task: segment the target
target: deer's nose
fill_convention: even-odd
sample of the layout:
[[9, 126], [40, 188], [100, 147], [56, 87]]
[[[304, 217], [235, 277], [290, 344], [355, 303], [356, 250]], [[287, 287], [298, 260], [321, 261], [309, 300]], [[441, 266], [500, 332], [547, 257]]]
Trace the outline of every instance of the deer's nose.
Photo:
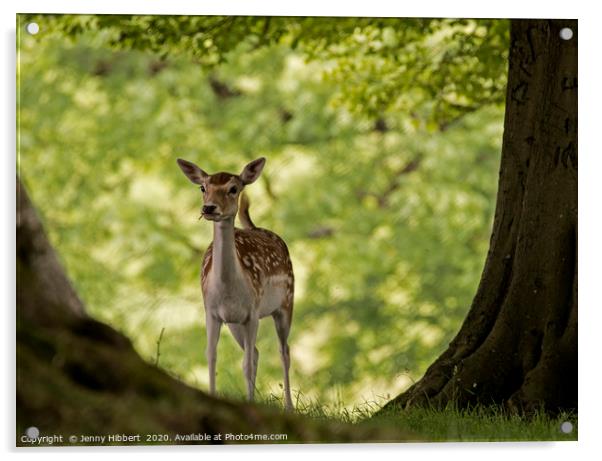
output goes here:
[[214, 205], [204, 205], [202, 208], [202, 213], [205, 214], [212, 214], [215, 212], [216, 208], [216, 206]]

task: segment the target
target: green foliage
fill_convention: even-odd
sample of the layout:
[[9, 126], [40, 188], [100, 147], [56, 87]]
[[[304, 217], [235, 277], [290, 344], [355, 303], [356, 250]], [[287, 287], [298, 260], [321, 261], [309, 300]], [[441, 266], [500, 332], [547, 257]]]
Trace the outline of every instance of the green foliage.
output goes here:
[[184, 16], [72, 15], [46, 16], [31, 19], [44, 22], [49, 33], [57, 30], [74, 39], [95, 31], [95, 42], [119, 50], [138, 50], [155, 53], [163, 58], [174, 55], [186, 55], [204, 68], [213, 68], [227, 61], [231, 54], [244, 50], [251, 53], [262, 47], [281, 44], [301, 52], [305, 58], [325, 63], [324, 74], [334, 84], [336, 95], [331, 102], [344, 104], [353, 111], [376, 116], [388, 113], [413, 112], [443, 125], [486, 104], [503, 102], [506, 79], [509, 29], [507, 20], [363, 18], [337, 18], [310, 17]]
[[[280, 234], [290, 246], [296, 277], [295, 316], [291, 338], [293, 388], [323, 400], [354, 402], [402, 390], [443, 350], [463, 320], [476, 288], [488, 245], [496, 187], [503, 117], [502, 107], [507, 26], [505, 21], [451, 21], [265, 18], [81, 16], [37, 17], [42, 33], [19, 38], [19, 171], [72, 278], [91, 313], [123, 330], [146, 358], [154, 359], [161, 328], [165, 328], [158, 365], [195, 386], [206, 387], [205, 340], [199, 278], [201, 256], [213, 236], [210, 224], [197, 220], [201, 195], [176, 168], [176, 156], [192, 160], [209, 172], [240, 171], [245, 163], [262, 154], [269, 159], [261, 180], [249, 188], [253, 221]], [[260, 326], [258, 383], [261, 396], [280, 391], [281, 373], [276, 337], [270, 319]], [[219, 346], [218, 389], [229, 395], [243, 395], [242, 353], [226, 331]]]

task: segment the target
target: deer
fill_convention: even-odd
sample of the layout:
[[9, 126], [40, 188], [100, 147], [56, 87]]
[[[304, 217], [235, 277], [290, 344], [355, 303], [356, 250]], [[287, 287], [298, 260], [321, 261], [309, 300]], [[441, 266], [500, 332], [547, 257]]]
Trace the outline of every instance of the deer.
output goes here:
[[[262, 157], [247, 164], [239, 175], [221, 172], [210, 175], [192, 162], [179, 158], [177, 162], [181, 170], [190, 181], [199, 186], [202, 194], [201, 218], [213, 223], [213, 240], [204, 254], [201, 273], [201, 285], [205, 311], [207, 343], [206, 353], [208, 364], [210, 394], [216, 395], [216, 374], [217, 348], [222, 324], [226, 324], [237, 342], [244, 352], [243, 371], [246, 380], [248, 400], [253, 402], [259, 353], [256, 347], [256, 343], [259, 320], [268, 316], [273, 318], [278, 340], [284, 378], [284, 404], [287, 411], [293, 408], [289, 383], [290, 354], [288, 339], [292, 321], [294, 293], [294, 272], [288, 249], [282, 238], [272, 231], [255, 226], [249, 214], [249, 200], [243, 189], [258, 179], [267, 160]], [[237, 228], [234, 223], [237, 213], [243, 228]]]

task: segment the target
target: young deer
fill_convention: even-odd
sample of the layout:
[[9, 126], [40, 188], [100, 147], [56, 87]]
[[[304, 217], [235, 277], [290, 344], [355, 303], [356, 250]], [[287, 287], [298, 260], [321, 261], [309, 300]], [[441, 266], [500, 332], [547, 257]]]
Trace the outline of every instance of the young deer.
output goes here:
[[248, 398], [253, 401], [259, 351], [255, 347], [259, 319], [271, 315], [274, 321], [278, 337], [284, 374], [285, 407], [292, 410], [289, 379], [290, 358], [287, 340], [292, 322], [294, 279], [292, 265], [287, 247], [283, 240], [273, 232], [256, 227], [251, 220], [248, 210], [249, 204], [245, 194], [241, 196], [239, 217], [244, 229], [235, 228], [234, 219], [239, 210], [238, 201], [244, 187], [256, 181], [264, 167], [265, 159], [260, 158], [248, 164], [239, 175], [222, 172], [210, 175], [193, 163], [180, 159], [176, 161], [190, 181], [199, 185], [203, 195], [202, 217], [213, 222], [214, 238], [203, 258], [201, 282], [206, 314], [207, 342], [207, 352], [211, 394], [215, 393], [216, 358], [217, 346], [222, 323], [226, 323], [238, 343], [244, 351], [243, 370], [246, 378]]

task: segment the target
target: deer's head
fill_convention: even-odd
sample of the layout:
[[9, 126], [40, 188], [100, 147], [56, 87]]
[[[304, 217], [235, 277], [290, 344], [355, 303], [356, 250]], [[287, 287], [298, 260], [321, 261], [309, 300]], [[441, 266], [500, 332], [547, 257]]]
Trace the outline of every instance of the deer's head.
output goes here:
[[203, 198], [203, 205], [201, 209], [201, 213], [204, 218], [211, 221], [222, 221], [229, 218], [234, 218], [238, 211], [238, 201], [239, 195], [246, 185], [255, 182], [260, 175], [265, 164], [266, 159], [262, 157], [253, 161], [246, 165], [242, 172], [238, 175], [222, 172], [211, 175], [208, 174], [195, 164], [191, 162], [178, 158], [177, 161], [178, 165], [191, 182], [200, 186]]

